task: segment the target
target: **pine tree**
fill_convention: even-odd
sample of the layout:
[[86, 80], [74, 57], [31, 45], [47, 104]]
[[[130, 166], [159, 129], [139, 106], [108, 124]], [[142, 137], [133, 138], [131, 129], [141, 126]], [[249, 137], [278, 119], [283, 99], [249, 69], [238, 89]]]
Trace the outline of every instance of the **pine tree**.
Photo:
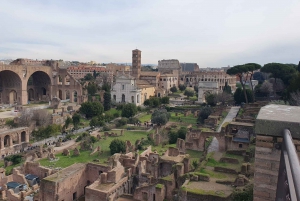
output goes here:
[[104, 103], [103, 107], [104, 105], [104, 110], [107, 111], [111, 109], [111, 95], [109, 91], [105, 91], [104, 96]]

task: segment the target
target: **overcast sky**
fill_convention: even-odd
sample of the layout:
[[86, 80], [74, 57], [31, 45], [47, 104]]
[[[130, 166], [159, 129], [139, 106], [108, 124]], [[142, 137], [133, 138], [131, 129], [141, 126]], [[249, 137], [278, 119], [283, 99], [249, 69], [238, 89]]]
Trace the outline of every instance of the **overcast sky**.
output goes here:
[[156, 64], [159, 59], [177, 59], [181, 62], [196, 62], [201, 67], [217, 67], [254, 62], [262, 64], [272, 62], [293, 63], [298, 64], [300, 57], [300, 0], [294, 0], [157, 0], [50, 0], [8, 0], [0, 2], [0, 58], [62, 59], [67, 60], [107, 62], [131, 62], [131, 54], [133, 49], [137, 48], [142, 51], [142, 63]]

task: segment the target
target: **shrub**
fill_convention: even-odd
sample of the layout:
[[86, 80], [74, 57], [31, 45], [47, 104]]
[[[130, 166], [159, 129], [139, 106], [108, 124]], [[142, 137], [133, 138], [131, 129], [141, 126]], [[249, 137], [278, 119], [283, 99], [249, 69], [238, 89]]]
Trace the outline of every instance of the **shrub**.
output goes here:
[[174, 131], [170, 131], [168, 135], [169, 135], [169, 144], [175, 144], [177, 142], [178, 134], [178, 133]]
[[120, 127], [126, 125], [128, 120], [127, 118], [122, 118], [118, 120], [116, 124], [116, 127]]
[[110, 144], [109, 146], [111, 154], [113, 155], [113, 154], [122, 152], [123, 153], [127, 152], [126, 151], [126, 145], [124, 141], [118, 139], [114, 139]]
[[14, 164], [18, 164], [21, 163], [22, 159], [22, 155], [17, 154], [15, 155], [11, 155], [4, 158], [5, 161], [10, 161]]
[[116, 118], [120, 117], [120, 114], [117, 112], [113, 114], [113, 117]]
[[199, 114], [198, 120], [202, 123], [204, 123], [204, 120], [208, 118], [208, 117], [212, 112], [211, 108], [209, 107], [206, 107], [202, 108], [202, 109]]
[[162, 109], [160, 110], [155, 110], [152, 115], [151, 118], [151, 122], [156, 124], [159, 125], [164, 125], [169, 121], [170, 115], [167, 111], [168, 110]]
[[173, 93], [177, 92], [177, 88], [178, 87], [174, 86], [170, 88], [170, 91]]
[[128, 123], [131, 124], [135, 124], [139, 122], [139, 119], [134, 117], [132, 117], [128, 119]]
[[186, 138], [187, 128], [186, 127], [182, 127], [177, 131], [178, 137], [178, 138], [185, 139]]
[[110, 131], [112, 129], [108, 126], [103, 126], [103, 131]]
[[98, 139], [94, 136], [90, 136], [90, 139], [91, 143], [94, 143], [98, 141]]

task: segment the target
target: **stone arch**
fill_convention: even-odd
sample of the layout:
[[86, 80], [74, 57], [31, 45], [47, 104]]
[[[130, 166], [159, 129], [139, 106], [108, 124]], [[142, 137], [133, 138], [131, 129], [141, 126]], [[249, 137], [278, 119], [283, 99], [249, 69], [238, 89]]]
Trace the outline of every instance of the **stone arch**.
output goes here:
[[46, 72], [42, 71], [34, 71], [29, 77], [27, 81], [27, 89], [33, 89], [34, 93], [34, 101], [49, 101], [51, 96], [51, 90], [52, 81], [50, 77]]
[[5, 70], [0, 72], [0, 94], [1, 100], [0, 98], [0, 103], [5, 104], [11, 104], [15, 102], [16, 102], [19, 104], [23, 104], [21, 103], [22, 91], [22, 81], [20, 76], [16, 73], [10, 70]]
[[7, 147], [11, 146], [11, 136], [10, 135], [6, 135], [4, 138], [4, 147]]
[[26, 133], [27, 132], [23, 131], [21, 133], [21, 142], [26, 142]]

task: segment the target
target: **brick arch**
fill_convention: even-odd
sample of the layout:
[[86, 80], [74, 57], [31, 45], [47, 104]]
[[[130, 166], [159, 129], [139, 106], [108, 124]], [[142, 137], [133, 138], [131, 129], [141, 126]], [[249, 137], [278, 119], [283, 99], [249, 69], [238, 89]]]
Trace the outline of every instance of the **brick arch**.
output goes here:
[[216, 132], [201, 132], [199, 140], [199, 146], [204, 152], [205, 150], [205, 141], [207, 138], [213, 136], [211, 137], [216, 137], [219, 142], [219, 151], [225, 151], [225, 138], [224, 134]]

